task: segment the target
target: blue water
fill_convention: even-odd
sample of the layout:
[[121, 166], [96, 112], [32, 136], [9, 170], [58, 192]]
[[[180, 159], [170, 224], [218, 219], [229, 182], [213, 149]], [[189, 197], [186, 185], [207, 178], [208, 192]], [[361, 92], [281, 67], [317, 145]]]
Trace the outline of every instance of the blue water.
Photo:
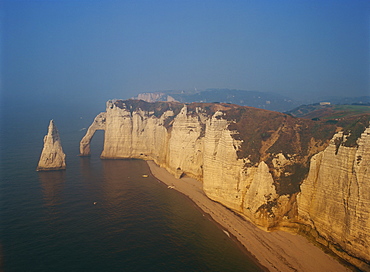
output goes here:
[[[94, 116], [104, 109], [72, 108], [68, 109], [64, 106], [42, 107], [24, 106], [23, 111], [15, 104], [2, 111], [1, 136], [0, 231], [0, 271], [190, 271], [262, 271], [251, 258], [213, 222], [201, 213], [189, 199], [174, 190], [170, 190], [151, 175], [143, 179], [142, 174], [150, 174], [146, 162], [138, 160], [100, 160], [104, 134], [99, 132], [94, 138], [92, 145], [92, 156], [88, 158], [77, 157], [79, 142], [85, 131], [80, 131], [92, 122]], [[63, 148], [67, 156], [67, 171], [35, 172], [42, 147], [43, 138], [47, 131], [48, 122], [52, 117], [55, 121], [61, 136]]]

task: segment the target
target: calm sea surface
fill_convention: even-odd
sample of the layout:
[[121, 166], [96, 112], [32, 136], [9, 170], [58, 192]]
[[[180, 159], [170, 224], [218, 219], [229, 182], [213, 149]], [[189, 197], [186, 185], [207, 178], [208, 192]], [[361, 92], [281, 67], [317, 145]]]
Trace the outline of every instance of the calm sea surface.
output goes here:
[[[145, 162], [138, 160], [99, 160], [104, 135], [102, 131], [94, 137], [92, 145], [92, 155], [89, 159], [77, 157], [79, 142], [85, 132], [82, 128], [88, 127], [97, 111], [80, 112], [76, 110], [51, 109], [19, 110], [14, 108], [2, 112], [1, 135], [0, 234], [0, 270], [5, 271], [190, 271], [261, 271], [249, 258], [241, 248], [229, 238], [212, 222], [199, 211], [189, 199], [177, 192], [169, 189], [153, 177], [143, 178], [142, 174], [150, 174]], [[43, 172], [39, 173], [35, 171], [42, 147], [43, 140], [49, 121], [53, 117], [61, 135], [63, 149], [67, 156], [67, 171]]]

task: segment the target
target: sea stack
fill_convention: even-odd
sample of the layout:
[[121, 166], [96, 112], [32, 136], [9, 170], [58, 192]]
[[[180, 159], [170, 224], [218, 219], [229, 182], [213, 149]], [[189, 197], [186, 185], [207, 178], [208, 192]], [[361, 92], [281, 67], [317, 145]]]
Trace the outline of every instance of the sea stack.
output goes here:
[[65, 154], [63, 151], [60, 138], [59, 133], [55, 125], [53, 120], [51, 120], [48, 128], [48, 132], [44, 139], [44, 144], [43, 148], [38, 165], [36, 171], [43, 171], [64, 170], [66, 167], [65, 158]]

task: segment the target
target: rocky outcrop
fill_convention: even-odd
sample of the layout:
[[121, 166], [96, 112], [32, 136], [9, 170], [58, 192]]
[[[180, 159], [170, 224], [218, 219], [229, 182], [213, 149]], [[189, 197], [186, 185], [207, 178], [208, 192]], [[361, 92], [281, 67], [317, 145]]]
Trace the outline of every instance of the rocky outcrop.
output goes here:
[[[187, 175], [202, 182], [204, 191], [209, 198], [224, 205], [265, 230], [280, 229], [310, 233], [339, 248], [336, 253], [359, 267], [365, 267], [370, 261], [368, 248], [369, 214], [369, 193], [364, 184], [369, 184], [369, 128], [365, 131], [357, 142], [353, 140], [353, 135], [338, 134], [331, 140], [335, 132], [342, 129], [348, 123], [314, 121], [295, 118], [281, 113], [221, 103], [206, 104], [165, 102], [147, 103], [143, 101], [127, 100], [107, 101], [106, 113], [101, 113], [96, 119], [81, 142], [81, 155], [88, 155], [91, 137], [96, 129], [105, 129], [104, 149], [101, 158], [136, 158], [150, 160], [163, 167], [178, 178]], [[364, 121], [368, 127], [370, 117], [366, 117]], [[362, 127], [357, 124], [354, 131], [358, 132]]]
[[53, 120], [51, 120], [48, 128], [48, 132], [44, 139], [44, 144], [43, 148], [38, 165], [36, 170], [39, 171], [62, 170], [66, 169], [65, 155], [63, 151], [60, 138], [59, 133], [55, 125]]

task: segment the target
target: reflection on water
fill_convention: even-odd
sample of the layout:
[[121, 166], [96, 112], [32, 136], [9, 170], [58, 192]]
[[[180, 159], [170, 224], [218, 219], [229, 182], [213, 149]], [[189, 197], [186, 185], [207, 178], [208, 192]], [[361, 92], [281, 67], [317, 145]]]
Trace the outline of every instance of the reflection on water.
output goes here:
[[106, 198], [109, 199], [109, 204], [114, 206], [118, 206], [126, 201], [133, 195], [131, 191], [135, 189], [135, 185], [143, 179], [140, 174], [147, 169], [142, 169], [147, 165], [144, 163], [140, 163], [140, 161], [122, 160], [102, 160], [103, 169], [104, 183], [103, 191]]
[[[120, 252], [136, 256], [133, 263], [129, 262], [133, 265], [140, 260], [141, 265], [145, 267], [158, 266], [152, 271], [161, 271], [161, 269], [172, 268], [176, 271], [261, 271], [254, 265], [238, 250], [230, 239], [218, 228], [198, 211], [190, 200], [175, 190], [170, 190], [151, 175], [148, 166], [144, 161], [136, 160], [104, 160], [102, 169], [104, 180], [101, 184], [101, 192], [104, 196], [101, 205], [107, 222], [116, 222], [114, 226], [106, 225], [109, 232], [122, 239], [117, 248]], [[142, 177], [148, 173], [148, 177]]]
[[85, 181], [87, 181], [92, 178], [93, 171], [92, 173], [91, 168], [92, 170], [91, 162], [91, 158], [89, 157], [80, 157], [80, 169], [82, 176]]
[[51, 207], [56, 206], [60, 204], [62, 200], [62, 193], [65, 181], [66, 181], [66, 172], [64, 171], [41, 171], [43, 172], [38, 172], [39, 178], [42, 188], [44, 199], [46, 206], [50, 206]]
[[105, 212], [105, 216], [107, 216], [107, 220], [119, 220], [137, 217], [138, 214], [141, 214], [143, 218], [147, 216], [146, 212], [152, 208], [148, 203], [152, 197], [147, 194], [148, 184], [153, 177], [143, 178], [141, 173], [148, 173], [148, 169], [147, 165], [144, 161], [132, 160], [103, 160], [102, 162], [103, 182], [101, 186], [101, 191]]

